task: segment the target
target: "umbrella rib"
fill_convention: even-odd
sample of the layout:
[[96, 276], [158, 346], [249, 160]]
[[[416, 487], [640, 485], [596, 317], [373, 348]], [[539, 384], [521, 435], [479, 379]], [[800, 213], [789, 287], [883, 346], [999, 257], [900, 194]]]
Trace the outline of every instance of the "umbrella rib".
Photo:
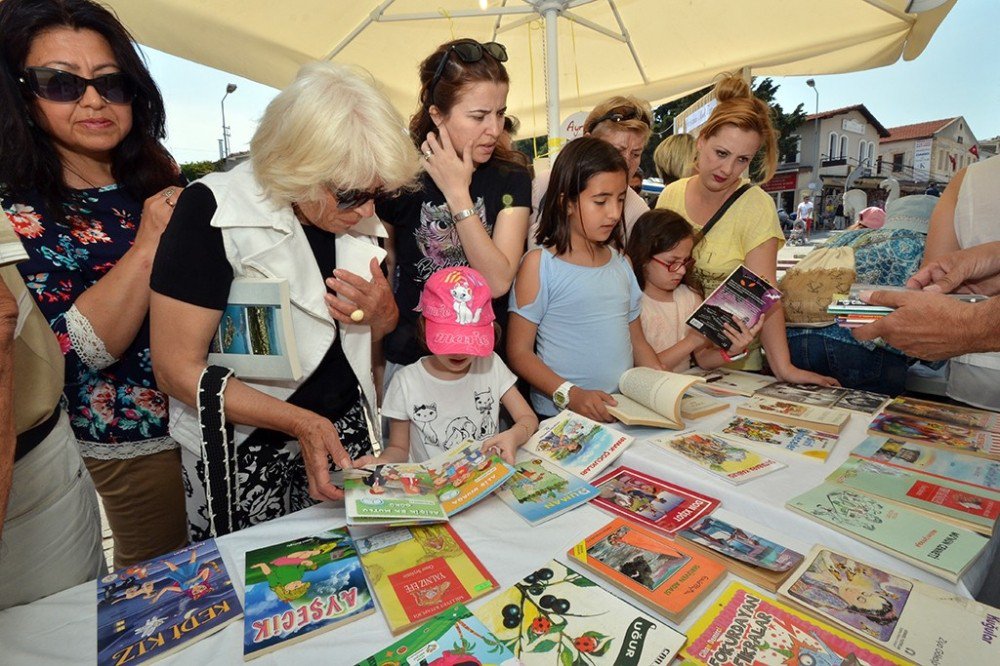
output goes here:
[[631, 54], [642, 79], [645, 84], [650, 83], [639, 58], [630, 34], [625, 26], [614, 0], [608, 0], [610, 6]]
[[332, 60], [345, 48], [364, 30], [372, 23], [377, 21], [381, 16], [396, 0], [385, 0], [374, 10], [369, 14], [367, 18], [356, 27], [335, 46], [333, 50], [326, 55], [322, 60]]

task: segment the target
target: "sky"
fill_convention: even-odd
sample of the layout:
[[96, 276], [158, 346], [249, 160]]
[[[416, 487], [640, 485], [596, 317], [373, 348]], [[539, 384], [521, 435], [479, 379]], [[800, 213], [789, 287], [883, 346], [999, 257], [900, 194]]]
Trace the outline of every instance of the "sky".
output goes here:
[[[925, 50], [917, 59], [863, 72], [815, 77], [821, 111], [863, 103], [885, 127], [890, 127], [963, 115], [974, 135], [981, 140], [1000, 135], [1000, 40], [995, 31], [1000, 22], [1000, 0], [960, 0], [942, 23]], [[226, 123], [230, 128], [230, 152], [246, 150], [260, 116], [277, 89], [143, 47], [151, 70], [166, 100], [168, 124], [167, 146], [179, 163], [219, 159], [219, 144], [222, 134], [222, 100], [228, 83], [236, 83], [237, 90], [225, 98]], [[815, 112], [816, 95], [805, 83], [807, 77], [774, 77], [778, 85], [777, 100], [787, 112], [802, 102], [807, 113]]]

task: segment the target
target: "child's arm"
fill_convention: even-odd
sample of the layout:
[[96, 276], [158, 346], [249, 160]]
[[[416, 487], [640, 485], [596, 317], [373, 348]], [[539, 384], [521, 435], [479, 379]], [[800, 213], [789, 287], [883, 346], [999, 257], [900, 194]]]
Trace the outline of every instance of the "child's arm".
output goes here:
[[366, 455], [360, 457], [352, 462], [355, 467], [374, 464], [395, 463], [404, 463], [408, 461], [410, 444], [409, 440], [410, 430], [410, 420], [390, 419], [389, 440], [388, 444], [384, 451], [378, 456]]
[[[753, 327], [748, 328], [742, 320], [737, 317], [732, 317], [733, 324], [727, 323], [723, 326], [724, 332], [732, 343], [730, 349], [726, 352], [729, 357], [737, 356], [744, 353], [760, 331], [764, 323], [763, 317]], [[694, 353], [698, 366], [704, 369], [713, 369], [721, 366], [729, 362], [722, 354], [722, 349], [712, 344]]]
[[641, 326], [641, 319], [638, 317], [629, 324], [629, 333], [631, 342], [633, 349], [633, 362], [635, 367], [647, 367], [659, 370], [665, 369], [654, 350], [647, 340]]
[[702, 335], [692, 329], [686, 336], [671, 346], [664, 349], [657, 353], [657, 357], [664, 369], [670, 370], [688, 359], [693, 355], [697, 356], [700, 351], [710, 344]]
[[515, 386], [511, 386], [501, 397], [501, 403], [507, 410], [514, 422], [510, 428], [487, 439], [482, 446], [484, 453], [487, 449], [495, 448], [502, 459], [509, 464], [513, 464], [516, 450], [525, 444], [538, 427], [538, 420], [530, 406]]

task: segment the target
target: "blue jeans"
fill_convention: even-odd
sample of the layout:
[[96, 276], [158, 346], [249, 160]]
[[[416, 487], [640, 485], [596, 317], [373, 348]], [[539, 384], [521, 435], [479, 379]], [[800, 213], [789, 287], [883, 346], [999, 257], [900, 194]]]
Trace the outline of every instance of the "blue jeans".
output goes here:
[[857, 343], [839, 340], [825, 336], [820, 330], [789, 330], [788, 341], [791, 361], [795, 366], [835, 378], [845, 387], [881, 393], [896, 396], [904, 391], [908, 364], [905, 356], [882, 348], [871, 350]]

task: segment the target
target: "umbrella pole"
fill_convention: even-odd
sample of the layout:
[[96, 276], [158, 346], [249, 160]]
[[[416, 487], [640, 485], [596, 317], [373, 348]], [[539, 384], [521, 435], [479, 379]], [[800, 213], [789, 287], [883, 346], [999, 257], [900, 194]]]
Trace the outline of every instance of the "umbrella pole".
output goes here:
[[562, 144], [560, 135], [558, 51], [558, 11], [562, 3], [558, 2], [549, 2], [544, 4], [539, 9], [544, 17], [546, 34], [545, 45], [547, 119], [547, 151], [550, 159], [554, 159]]

